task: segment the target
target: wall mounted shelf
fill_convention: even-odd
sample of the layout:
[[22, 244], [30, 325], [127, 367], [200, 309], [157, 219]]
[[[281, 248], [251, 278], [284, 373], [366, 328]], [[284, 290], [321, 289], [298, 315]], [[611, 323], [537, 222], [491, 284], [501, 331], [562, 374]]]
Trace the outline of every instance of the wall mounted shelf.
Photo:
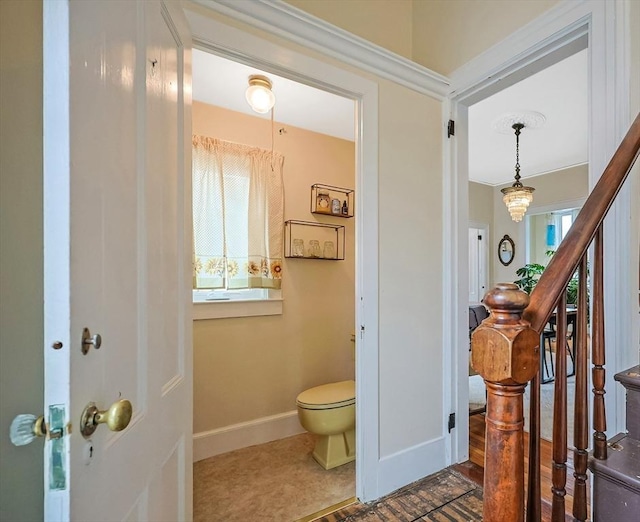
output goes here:
[[285, 258], [311, 259], [336, 261], [345, 259], [345, 227], [341, 225], [329, 224], [296, 220], [287, 220], [285, 224]]
[[311, 212], [315, 214], [327, 215], [345, 218], [350, 218], [354, 216], [354, 190], [317, 183], [311, 186]]

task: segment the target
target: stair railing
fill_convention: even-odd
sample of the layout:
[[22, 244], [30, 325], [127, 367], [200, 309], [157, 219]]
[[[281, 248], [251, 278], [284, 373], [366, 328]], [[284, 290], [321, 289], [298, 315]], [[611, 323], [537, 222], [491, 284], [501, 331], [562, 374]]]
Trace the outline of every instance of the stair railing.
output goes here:
[[[592, 293], [591, 328], [593, 399], [593, 458], [606, 460], [605, 371], [603, 266], [603, 242], [602, 223], [640, 152], [640, 117], [639, 113], [572, 226], [529, 296], [512, 283], [500, 283], [484, 297], [484, 302], [491, 314], [474, 332], [472, 338], [472, 366], [483, 377], [487, 390], [483, 518], [485, 522], [524, 521], [536, 522], [541, 520], [540, 453], [540, 365], [541, 335], [554, 310], [564, 311], [566, 307], [566, 288], [577, 269], [579, 283], [576, 328], [574, 346], [576, 377], [573, 450], [574, 482], [573, 518], [580, 521], [587, 520], [588, 393], [588, 326], [587, 251], [594, 240], [594, 257], [591, 264]], [[553, 447], [551, 521], [564, 521], [567, 472], [567, 402], [566, 357], [557, 355], [554, 388]], [[531, 381], [527, 506], [525, 512], [523, 393]], [[556, 313], [556, 355], [564, 354], [564, 342], [567, 336], [566, 313]]]

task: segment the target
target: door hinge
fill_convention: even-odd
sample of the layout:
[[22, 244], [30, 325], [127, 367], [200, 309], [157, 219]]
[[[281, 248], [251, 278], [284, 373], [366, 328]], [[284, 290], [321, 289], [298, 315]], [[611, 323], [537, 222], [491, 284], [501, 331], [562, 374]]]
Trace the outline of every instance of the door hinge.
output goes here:
[[455, 411], [454, 413], [450, 413], [448, 420], [448, 432], [450, 433], [453, 428], [455, 428], [456, 422], [456, 416]]
[[450, 137], [455, 135], [455, 124], [454, 120], [450, 120], [448, 121], [447, 130], [447, 137], [450, 138]]

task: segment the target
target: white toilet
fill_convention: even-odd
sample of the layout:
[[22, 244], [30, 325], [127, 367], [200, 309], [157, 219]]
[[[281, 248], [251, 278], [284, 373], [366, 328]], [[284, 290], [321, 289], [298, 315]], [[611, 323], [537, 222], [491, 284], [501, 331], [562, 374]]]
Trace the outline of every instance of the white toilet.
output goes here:
[[355, 460], [355, 381], [349, 380], [318, 386], [304, 391], [297, 396], [298, 415], [301, 425], [308, 431], [317, 435], [318, 437], [313, 453], [314, 459], [327, 470]]

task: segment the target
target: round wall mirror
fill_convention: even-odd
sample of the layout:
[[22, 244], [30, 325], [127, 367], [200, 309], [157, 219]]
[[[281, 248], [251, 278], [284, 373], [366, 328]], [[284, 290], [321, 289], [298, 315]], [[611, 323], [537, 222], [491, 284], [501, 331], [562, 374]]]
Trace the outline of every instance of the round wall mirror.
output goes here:
[[504, 236], [500, 241], [498, 247], [498, 257], [500, 261], [504, 266], [508, 266], [513, 260], [515, 255], [515, 245], [513, 240], [508, 235], [504, 235]]

